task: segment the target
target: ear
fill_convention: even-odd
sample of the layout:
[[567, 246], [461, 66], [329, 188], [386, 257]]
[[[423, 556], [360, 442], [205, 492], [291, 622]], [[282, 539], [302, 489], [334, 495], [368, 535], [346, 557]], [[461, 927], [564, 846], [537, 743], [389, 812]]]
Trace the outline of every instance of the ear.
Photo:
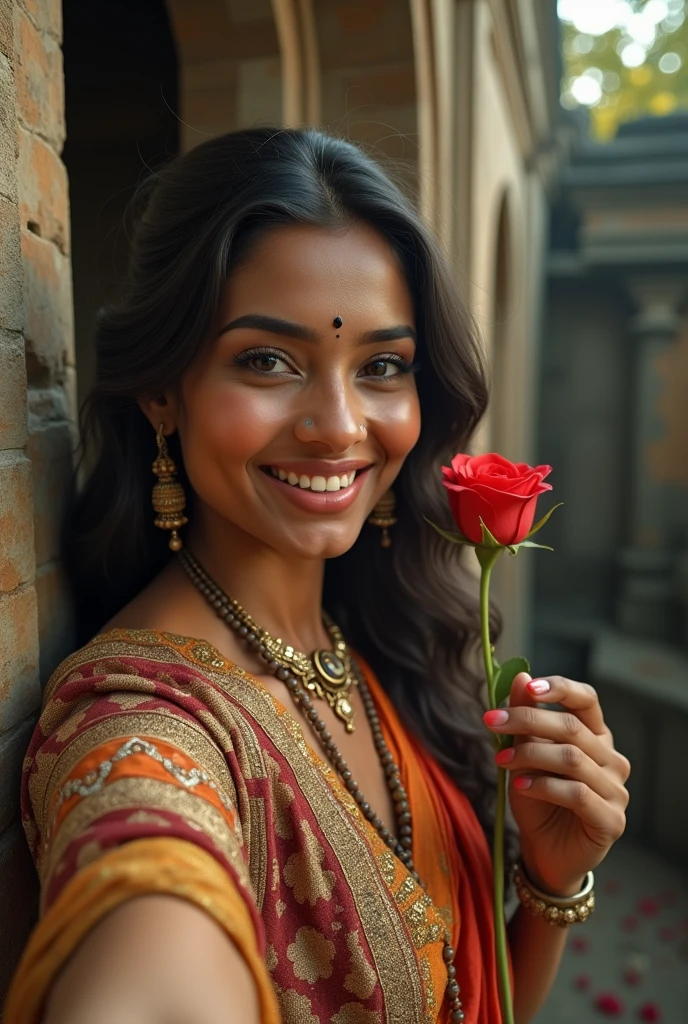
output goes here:
[[152, 397], [140, 398], [137, 403], [156, 433], [162, 424], [164, 437], [174, 433], [177, 427], [176, 404], [168, 393]]

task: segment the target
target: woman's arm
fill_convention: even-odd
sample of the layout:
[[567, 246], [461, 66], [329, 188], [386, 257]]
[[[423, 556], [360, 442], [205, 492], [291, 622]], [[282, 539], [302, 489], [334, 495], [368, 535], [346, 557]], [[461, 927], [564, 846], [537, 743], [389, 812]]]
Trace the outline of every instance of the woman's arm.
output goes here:
[[42, 1024], [172, 1024], [259, 1024], [257, 989], [249, 969], [238, 950], [216, 922], [197, 906], [178, 898], [164, 895], [137, 897], [114, 910], [90, 932], [67, 963], [50, 992]]
[[507, 928], [514, 976], [514, 1015], [516, 1024], [528, 1024], [543, 1005], [557, 974], [567, 937], [567, 930], [553, 926], [541, 918], [536, 917], [520, 905]]

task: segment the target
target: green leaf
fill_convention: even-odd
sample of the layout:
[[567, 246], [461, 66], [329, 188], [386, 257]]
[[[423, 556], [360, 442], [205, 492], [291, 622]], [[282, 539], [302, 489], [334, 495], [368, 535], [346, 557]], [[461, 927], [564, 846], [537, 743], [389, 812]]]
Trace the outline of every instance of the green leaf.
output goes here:
[[526, 540], [517, 545], [517, 548], [523, 547], [532, 548], [537, 548], [546, 550], [551, 551], [555, 551], [551, 546], [539, 544], [538, 543]]
[[482, 534], [482, 546], [489, 548], [501, 548], [505, 545], [500, 544], [492, 534], [480, 516], [479, 518]]
[[528, 539], [541, 529], [546, 523], [555, 510], [563, 505], [563, 501], [554, 506], [535, 524], [527, 535]]
[[423, 517], [428, 524], [432, 526], [435, 531], [446, 540], [452, 543], [473, 546], [475, 546], [473, 542], [459, 533], [454, 534], [444, 530], [438, 526], [426, 517]]
[[495, 706], [499, 707], [502, 703], [508, 699], [513, 681], [516, 675], [521, 672], [529, 672], [530, 667], [528, 661], [523, 657], [513, 657], [502, 663], [497, 679], [495, 681]]

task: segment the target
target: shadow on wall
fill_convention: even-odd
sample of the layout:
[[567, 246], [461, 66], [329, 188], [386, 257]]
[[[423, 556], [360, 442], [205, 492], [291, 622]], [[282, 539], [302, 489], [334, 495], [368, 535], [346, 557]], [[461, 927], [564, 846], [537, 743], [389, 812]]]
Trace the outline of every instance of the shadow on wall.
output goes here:
[[93, 340], [96, 309], [116, 296], [126, 273], [126, 240], [123, 236], [123, 217], [138, 181], [149, 169], [177, 154], [179, 142], [177, 58], [164, 0], [100, 0], [95, 4], [86, 0], [63, 0], [64, 56], [67, 139], [62, 156], [68, 171], [70, 192], [75, 330], [79, 401], [88, 393], [95, 371]]

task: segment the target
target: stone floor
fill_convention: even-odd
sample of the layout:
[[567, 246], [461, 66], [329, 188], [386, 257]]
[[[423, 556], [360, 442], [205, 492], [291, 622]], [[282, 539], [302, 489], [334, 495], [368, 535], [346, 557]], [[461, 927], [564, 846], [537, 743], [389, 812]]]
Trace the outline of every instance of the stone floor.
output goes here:
[[589, 923], [572, 929], [560, 973], [546, 1005], [532, 1024], [583, 1024], [611, 1019], [623, 1022], [661, 1022], [665, 1024], [688, 1024], [688, 863], [684, 873], [629, 841], [622, 839], [596, 872], [597, 911]]

